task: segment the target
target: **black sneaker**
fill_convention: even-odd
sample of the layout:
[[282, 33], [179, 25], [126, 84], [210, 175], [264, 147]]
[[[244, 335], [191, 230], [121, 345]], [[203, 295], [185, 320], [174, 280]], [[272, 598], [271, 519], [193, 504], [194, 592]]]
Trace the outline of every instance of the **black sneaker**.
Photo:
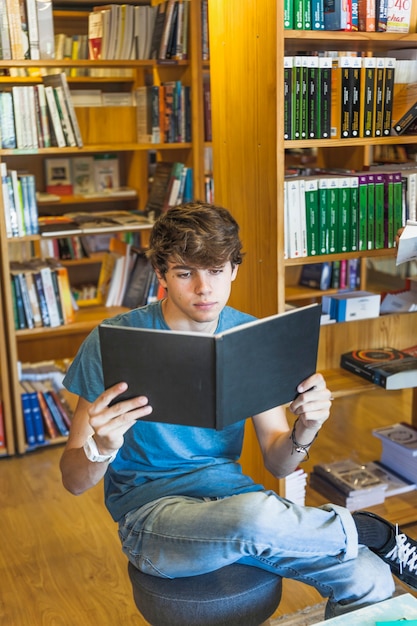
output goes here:
[[369, 548], [390, 566], [392, 573], [402, 581], [411, 587], [417, 590], [417, 541], [410, 538], [405, 533], [399, 532], [398, 525], [392, 524], [383, 518], [373, 513], [366, 511], [359, 511], [355, 513], [372, 517], [390, 527], [392, 532], [392, 537], [382, 550]]

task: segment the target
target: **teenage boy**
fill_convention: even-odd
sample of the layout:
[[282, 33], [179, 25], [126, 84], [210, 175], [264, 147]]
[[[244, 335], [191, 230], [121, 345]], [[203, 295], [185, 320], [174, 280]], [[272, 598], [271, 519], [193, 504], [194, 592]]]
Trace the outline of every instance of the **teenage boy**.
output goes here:
[[[341, 614], [391, 597], [394, 587], [390, 569], [410, 586], [416, 586], [416, 543], [384, 520], [366, 512], [350, 514], [345, 508], [330, 504], [319, 508], [297, 506], [262, 487], [243, 474], [238, 461], [243, 440], [244, 420], [221, 431], [217, 430], [140, 421], [153, 412], [145, 396], [117, 402], [117, 398], [128, 386], [122, 381], [105, 391], [103, 381], [98, 334], [96, 328], [84, 342], [65, 378], [66, 387], [80, 397], [61, 462], [63, 484], [73, 494], [80, 494], [104, 478], [106, 504], [119, 529], [123, 550], [134, 565], [147, 574], [169, 578], [202, 574], [238, 561], [266, 569], [284, 577], [297, 579], [313, 586], [327, 599], [326, 617]], [[226, 305], [243, 256], [238, 224], [226, 209], [203, 203], [190, 203], [170, 210], [156, 221], [150, 239], [149, 257], [166, 295], [163, 300], [118, 316], [107, 322], [116, 325], [172, 330], [216, 333], [255, 319]], [[331, 398], [323, 377], [318, 373], [299, 383], [298, 396], [289, 406], [296, 420], [291, 431], [283, 407], [277, 407], [252, 417], [266, 468], [279, 478], [291, 473], [307, 454], [323, 424], [329, 417]]]

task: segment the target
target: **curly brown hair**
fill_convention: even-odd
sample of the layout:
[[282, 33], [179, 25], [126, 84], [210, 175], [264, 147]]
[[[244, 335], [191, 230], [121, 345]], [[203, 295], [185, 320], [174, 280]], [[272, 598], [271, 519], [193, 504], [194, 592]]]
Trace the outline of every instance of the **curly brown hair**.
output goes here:
[[156, 220], [151, 232], [149, 248], [147, 255], [155, 270], [159, 271], [164, 276], [168, 269], [168, 261], [184, 265], [191, 264], [200, 268], [217, 267], [230, 261], [233, 266], [241, 264], [243, 258], [242, 243], [239, 237], [239, 226], [228, 210], [215, 205], [196, 201], [183, 204], [170, 209]]

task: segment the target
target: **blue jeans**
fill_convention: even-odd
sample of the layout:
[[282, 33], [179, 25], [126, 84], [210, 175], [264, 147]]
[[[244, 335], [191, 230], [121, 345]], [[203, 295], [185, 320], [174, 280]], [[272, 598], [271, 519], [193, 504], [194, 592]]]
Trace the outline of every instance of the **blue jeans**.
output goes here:
[[350, 514], [345, 508], [330, 504], [319, 508], [297, 506], [271, 491], [246, 493], [220, 499], [201, 499], [177, 496], [162, 498], [129, 513], [119, 522], [119, 532], [124, 552], [136, 567], [147, 574], [171, 578], [202, 574], [238, 562], [266, 569], [286, 578], [294, 579], [315, 587], [322, 596], [329, 598], [326, 609], [326, 619], [389, 598], [393, 593], [394, 585], [389, 566], [364, 546], [358, 546], [356, 526]]

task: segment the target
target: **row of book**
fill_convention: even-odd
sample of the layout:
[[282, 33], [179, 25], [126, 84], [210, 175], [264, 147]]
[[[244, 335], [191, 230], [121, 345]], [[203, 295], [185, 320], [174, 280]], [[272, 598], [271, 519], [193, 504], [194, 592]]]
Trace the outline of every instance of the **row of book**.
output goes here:
[[387, 497], [415, 490], [417, 486], [417, 477], [412, 481], [395, 471], [385, 462], [377, 460], [365, 463], [360, 463], [352, 459], [348, 459], [333, 462], [316, 464], [309, 476], [309, 486], [316, 490], [335, 504], [343, 506], [352, 511], [383, 503]]
[[399, 32], [406, 33], [410, 31], [411, 2], [390, 3], [386, 0], [336, 0], [330, 3], [326, 0], [284, 0], [284, 28], [300, 30], [327, 30], [332, 31], [336, 30], [370, 32]]
[[330, 262], [307, 264], [302, 266], [300, 275], [299, 284], [303, 286], [324, 291], [330, 289], [340, 289], [342, 290], [349, 289], [353, 290], [357, 288], [360, 282], [360, 259], [354, 258], [352, 259], [343, 259]]
[[284, 139], [295, 139], [370, 137], [383, 137], [391, 134], [393, 119], [396, 123], [395, 130], [399, 135], [401, 131], [402, 109], [395, 104], [397, 97], [400, 105], [403, 101], [394, 89], [396, 61], [395, 57], [363, 57], [350, 55], [340, 56], [295, 55], [284, 57]]
[[53, 10], [52, 3], [48, 0], [4, 0], [0, 5], [0, 58], [5, 60], [14, 59], [50, 59], [54, 57], [54, 43]]
[[183, 84], [179, 81], [168, 81], [158, 85], [138, 87], [135, 92], [137, 112], [137, 139], [139, 143], [182, 143], [191, 141], [191, 90], [189, 86]]
[[395, 245], [395, 236], [399, 228], [403, 226], [408, 218], [407, 212], [406, 187], [408, 179], [401, 172], [379, 171], [376, 170], [347, 175], [327, 175], [306, 177], [290, 176], [284, 181], [285, 225], [285, 258], [293, 258], [356, 251], [390, 248]]
[[64, 72], [43, 77], [43, 83], [37, 85], [13, 86], [11, 91], [0, 91], [0, 132], [1, 148], [6, 149], [35, 149], [39, 148], [75, 146], [82, 147], [83, 143], [77, 118]]
[[29, 449], [47, 444], [52, 439], [68, 435], [69, 430], [75, 405], [75, 398], [64, 389], [62, 381], [69, 363], [65, 362], [44, 361], [36, 364], [18, 362], [20, 392], [26, 439], [27, 444]]
[[5, 162], [0, 162], [1, 190], [6, 228], [6, 234], [8, 238], [37, 234], [39, 232], [38, 217], [38, 210], [35, 185], [35, 176], [32, 174], [20, 172], [16, 170], [7, 170], [7, 166]]
[[54, 259], [43, 260], [33, 259], [26, 262], [11, 262], [10, 267], [10, 275], [14, 320], [16, 330], [43, 327], [57, 327], [72, 322], [74, 318], [74, 308], [67, 268], [62, 265]]
[[50, 381], [47, 379], [43, 381], [24, 380], [20, 381], [20, 389], [22, 409], [25, 430], [26, 442], [29, 447], [35, 447], [40, 445], [44, 445], [47, 439], [53, 439], [59, 436], [68, 436], [71, 423], [71, 416], [66, 405], [62, 401], [58, 393], [53, 387]]
[[188, 53], [188, 32], [190, 0], [168, 0], [155, 6], [139, 6], [111, 4], [106, 7], [96, 6], [89, 15], [89, 26], [88, 31], [89, 55], [90, 59], [149, 59], [153, 58], [161, 60], [170, 59], [180, 60], [187, 59]]
[[156, 164], [146, 206], [146, 211], [148, 218], [152, 221], [162, 213], [166, 212], [170, 207], [193, 200], [193, 172], [191, 168], [180, 162], [176, 162], [158, 161]]

